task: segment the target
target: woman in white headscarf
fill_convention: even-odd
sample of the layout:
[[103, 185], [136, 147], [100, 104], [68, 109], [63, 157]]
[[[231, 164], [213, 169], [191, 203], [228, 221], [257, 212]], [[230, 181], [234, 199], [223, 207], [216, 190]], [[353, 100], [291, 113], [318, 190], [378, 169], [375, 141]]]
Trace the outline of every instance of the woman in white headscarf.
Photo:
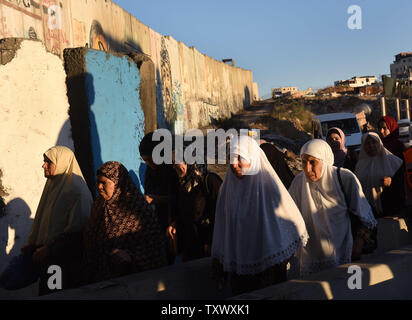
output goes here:
[[235, 138], [231, 143], [231, 164], [219, 193], [217, 203], [212, 248], [212, 253], [214, 269], [214, 276], [220, 280], [223, 274], [231, 273], [231, 286], [233, 295], [254, 290], [286, 280], [286, 263], [301, 246], [306, 244], [308, 237], [303, 219], [297, 207], [256, 141], [248, 136], [241, 136]]
[[362, 144], [358, 162], [356, 166], [355, 173], [361, 183], [367, 199], [372, 207], [376, 217], [396, 212], [403, 204], [404, 200], [404, 186], [402, 165], [403, 161], [385, 148], [378, 134], [373, 132], [368, 132], [362, 136]]
[[[310, 238], [306, 247], [301, 249], [293, 267], [301, 276], [317, 272], [330, 267], [350, 262], [351, 260], [353, 242], [350, 217], [348, 213], [348, 207], [338, 177], [337, 168], [333, 166], [334, 156], [330, 147], [324, 140], [315, 139], [308, 142], [301, 148], [300, 155], [302, 159], [303, 172], [296, 176], [289, 190], [292, 197], [303, 215]], [[372, 230], [377, 224], [370, 207], [362, 191], [362, 187], [354, 174], [347, 169], [341, 168], [340, 173], [343, 186], [350, 209], [354, 215], [358, 216], [362, 225]]]

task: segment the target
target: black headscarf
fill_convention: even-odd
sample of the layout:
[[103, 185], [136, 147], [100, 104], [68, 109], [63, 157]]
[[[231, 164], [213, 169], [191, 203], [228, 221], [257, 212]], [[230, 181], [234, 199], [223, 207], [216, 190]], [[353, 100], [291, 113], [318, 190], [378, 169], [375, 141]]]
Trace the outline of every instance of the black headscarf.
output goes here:
[[141, 156], [152, 156], [152, 153], [154, 149], [159, 142], [157, 141], [153, 141], [153, 132], [151, 132], [145, 135], [140, 143], [139, 147], [139, 151]]
[[275, 146], [270, 143], [263, 143], [260, 147], [264, 152], [268, 160], [286, 188], [287, 189], [289, 188], [294, 178], [294, 175], [285, 161], [285, 157], [283, 153], [278, 150]]

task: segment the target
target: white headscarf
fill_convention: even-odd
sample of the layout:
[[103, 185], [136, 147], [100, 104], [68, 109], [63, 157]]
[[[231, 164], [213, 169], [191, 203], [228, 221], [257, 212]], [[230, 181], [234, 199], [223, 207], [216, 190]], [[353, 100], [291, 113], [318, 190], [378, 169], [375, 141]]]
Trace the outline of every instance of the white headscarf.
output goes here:
[[[386, 149], [383, 144], [378, 134], [373, 132], [367, 132], [362, 137], [362, 143], [358, 161], [355, 169], [355, 173], [360, 181], [366, 196], [371, 205], [375, 207], [378, 212], [382, 213], [381, 195], [383, 191], [383, 177], [392, 177], [402, 165], [403, 161]], [[370, 157], [366, 152], [364, 146], [365, 142], [368, 137], [375, 139], [379, 144], [379, 153], [374, 157]]]
[[257, 274], [290, 258], [299, 247], [306, 244], [308, 236], [303, 219], [297, 207], [256, 141], [246, 135], [235, 139], [231, 152], [231, 156], [240, 156], [247, 160], [251, 165], [242, 179], [237, 178], [229, 168], [218, 195], [212, 249], [212, 256], [222, 263], [226, 272], [234, 272], [238, 274]]
[[[324, 140], [315, 139], [308, 142], [302, 147], [300, 155], [307, 154], [322, 161], [322, 171], [320, 180], [313, 182], [306, 178], [303, 172], [296, 176], [289, 190], [292, 197], [303, 215], [310, 239], [306, 247], [299, 251], [298, 268], [301, 275], [313, 273], [329, 267], [350, 262], [353, 241], [351, 233], [350, 219], [344, 195], [337, 176], [337, 168], [332, 166], [334, 159], [333, 153], [330, 147]], [[373, 228], [376, 224], [372, 211], [362, 191], [361, 185], [355, 176], [348, 169], [341, 169], [341, 178], [353, 213], [359, 216], [363, 224], [369, 228]]]

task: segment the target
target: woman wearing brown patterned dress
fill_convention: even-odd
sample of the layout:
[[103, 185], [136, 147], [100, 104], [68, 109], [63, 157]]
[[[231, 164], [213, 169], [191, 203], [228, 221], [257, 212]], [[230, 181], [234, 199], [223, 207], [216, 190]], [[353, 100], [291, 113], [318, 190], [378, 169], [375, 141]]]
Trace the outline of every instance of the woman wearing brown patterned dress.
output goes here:
[[101, 281], [131, 273], [149, 270], [167, 265], [166, 249], [161, 232], [158, 220], [154, 212], [132, 180], [127, 170], [121, 163], [112, 161], [104, 163], [97, 171], [97, 182], [98, 196], [93, 205], [90, 219], [83, 235], [83, 284]]

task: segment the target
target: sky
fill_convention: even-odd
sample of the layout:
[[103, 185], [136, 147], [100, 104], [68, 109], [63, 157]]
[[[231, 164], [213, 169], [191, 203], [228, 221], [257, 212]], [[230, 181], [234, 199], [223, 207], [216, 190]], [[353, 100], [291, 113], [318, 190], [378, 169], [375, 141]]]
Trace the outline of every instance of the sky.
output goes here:
[[[334, 81], [348, 79], [354, 76], [372, 75], [379, 77], [390, 72], [390, 65], [397, 53], [412, 51], [412, 0], [282, 0], [255, 0], [251, 1], [239, 0], [210, 0], [206, 1], [190, 0], [152, 0], [148, 1], [134, 0], [114, 0], [114, 2], [136, 17], [140, 21], [164, 36], [169, 35], [189, 46], [194, 46], [201, 52], [217, 60], [230, 58], [234, 60], [235, 66], [253, 71], [253, 80], [258, 83], [260, 97], [269, 96], [272, 89], [283, 86], [297, 86], [299, 90], [310, 88], [318, 89], [333, 85]], [[348, 9], [352, 4], [361, 7], [362, 29], [350, 29], [347, 24], [353, 13], [348, 13]]]

